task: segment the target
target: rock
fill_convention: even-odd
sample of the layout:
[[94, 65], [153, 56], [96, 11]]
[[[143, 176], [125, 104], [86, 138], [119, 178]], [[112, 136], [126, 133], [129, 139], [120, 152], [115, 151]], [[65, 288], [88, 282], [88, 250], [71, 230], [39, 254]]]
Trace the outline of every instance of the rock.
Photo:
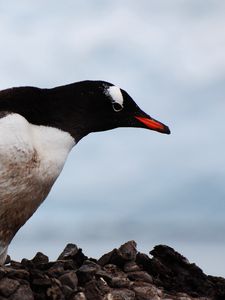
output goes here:
[[105, 294], [109, 292], [110, 292], [111, 288], [109, 287], [107, 283], [104, 279], [100, 277], [101, 278], [97, 279], [98, 288], [102, 291], [103, 294]]
[[95, 274], [99, 269], [100, 271], [100, 266], [97, 264], [89, 260], [85, 260], [87, 261], [84, 261], [83, 265], [80, 267], [78, 271], [82, 273], [88, 273]]
[[160, 282], [165, 289], [169, 291], [175, 290], [178, 292], [184, 292], [194, 297], [198, 296], [210, 295], [213, 288], [212, 283], [208, 279], [207, 275], [204, 274], [201, 269], [194, 264], [190, 264], [189, 261], [170, 247], [162, 245], [158, 245], [150, 253], [154, 256], [152, 260], [152, 266], [154, 269], [154, 275], [160, 279]]
[[103, 300], [103, 298], [104, 292], [103, 292], [100, 290], [98, 285], [96, 281], [94, 280], [92, 280], [88, 282], [85, 285], [85, 295], [88, 300]]
[[105, 276], [107, 283], [108, 283], [110, 287], [128, 287], [130, 283], [128, 277], [127, 279], [127, 275], [118, 267], [112, 264], [107, 264], [109, 265], [105, 265], [103, 269], [108, 274], [108, 278], [106, 277]]
[[40, 252], [37, 252], [37, 253], [33, 259], [31, 260], [35, 265], [46, 264], [50, 261], [49, 260], [47, 256]]
[[137, 299], [135, 297], [135, 293], [132, 291], [128, 289], [116, 289], [106, 295], [104, 298], [104, 300], [133, 300]]
[[79, 278], [79, 282], [82, 284], [83, 284], [91, 280], [92, 279], [94, 274], [99, 270], [100, 270], [100, 266], [92, 261], [87, 260], [85, 261], [84, 261], [83, 265], [78, 269], [77, 273]]
[[57, 279], [53, 279], [52, 282], [51, 286], [48, 288], [47, 289], [46, 294], [50, 299], [57, 300], [65, 300], [65, 297], [62, 291], [62, 287], [61, 282]]
[[37, 278], [32, 281], [32, 285], [35, 286], [39, 286], [44, 287], [51, 286], [51, 282], [52, 283], [50, 278], [47, 276], [43, 277], [45, 278]]
[[135, 293], [136, 299], [139, 300], [159, 300], [161, 299], [163, 294], [162, 291], [153, 285], [142, 282], [136, 282], [132, 285], [132, 289]]
[[0, 266], [0, 300], [44, 300], [48, 299], [53, 300], [225, 300], [225, 279], [206, 275], [196, 265], [191, 263], [184, 257], [168, 246], [161, 245], [157, 246], [150, 252], [153, 257], [137, 252], [135, 241], [130, 241], [104, 255], [98, 261], [92, 258], [88, 259], [76, 245], [68, 244], [57, 260], [50, 262], [47, 256], [39, 252], [35, 256], [32, 260], [24, 259], [20, 262], [11, 261], [7, 266]]
[[95, 273], [96, 277], [101, 278], [108, 283], [109, 282], [111, 282], [113, 277], [112, 275], [103, 269], [100, 270]]
[[57, 260], [62, 260], [71, 259], [75, 258], [77, 254], [79, 249], [78, 248], [75, 244], [67, 244], [67, 245], [63, 251], [59, 256]]
[[11, 268], [10, 270], [9, 268], [9, 271], [7, 275], [9, 278], [16, 279], [23, 279], [29, 281], [30, 274], [27, 270], [23, 269], [15, 269]]
[[73, 290], [71, 291], [77, 290], [78, 284], [78, 279], [76, 273], [73, 271], [69, 271], [71, 272], [68, 272], [60, 276], [59, 279], [63, 286], [64, 285], [65, 285], [71, 288]]
[[128, 275], [127, 275], [130, 280], [135, 281], [141, 281], [149, 283], [153, 283], [153, 281], [152, 276], [147, 273], [148, 272], [142, 271], [138, 271], [134, 272], [129, 272]]
[[102, 266], [106, 265], [107, 264], [114, 264], [118, 266], [123, 267], [126, 262], [129, 261], [135, 261], [137, 253], [136, 247], [136, 243], [134, 241], [130, 241], [126, 243], [122, 245], [121, 245], [119, 249], [115, 249], [108, 253], [104, 255], [98, 260], [98, 264]]
[[110, 286], [114, 288], [129, 288], [131, 284], [130, 280], [126, 277], [113, 277], [111, 281]]
[[68, 244], [63, 251], [59, 256], [57, 260], [72, 260], [78, 269], [81, 266], [85, 260], [87, 260], [87, 257], [82, 253], [82, 249], [78, 249], [78, 248], [76, 245], [72, 244]]
[[8, 272], [6, 268], [0, 266], [0, 279], [2, 279], [7, 273]]
[[124, 261], [135, 261], [136, 259], [137, 251], [136, 247], [137, 245], [135, 241], [130, 241], [120, 246], [119, 250], [118, 248], [118, 253]]
[[22, 266], [20, 262], [18, 262], [11, 260], [10, 262], [10, 266], [14, 269], [20, 269]]
[[12, 279], [6, 278], [2, 278], [0, 281], [0, 294], [3, 296], [8, 297], [13, 293], [16, 291], [19, 286], [20, 285], [18, 281]]
[[67, 285], [62, 285], [61, 290], [66, 299], [70, 298], [70, 297], [73, 293], [73, 289], [71, 288]]
[[105, 254], [98, 260], [98, 264], [101, 266], [103, 266], [107, 264], [110, 264], [112, 260], [112, 257], [117, 255], [117, 249], [113, 249], [113, 250]]
[[141, 271], [141, 267], [135, 262], [133, 261], [129, 261], [127, 262], [126, 262], [123, 268], [123, 269], [125, 273], [130, 272], [132, 272]]
[[66, 260], [63, 261], [64, 269], [67, 270], [75, 270], [73, 271], [77, 270], [78, 267], [77, 266], [76, 262], [74, 260], [70, 259]]
[[64, 274], [65, 273], [64, 264], [62, 261], [57, 261], [47, 270], [47, 275], [48, 273], [49, 277], [58, 277]]
[[74, 296], [74, 297], [69, 300], [87, 300], [87, 299], [84, 293], [82, 292], [80, 292], [75, 295]]
[[31, 288], [27, 285], [21, 285], [12, 296], [10, 296], [9, 300], [34, 300], [34, 298]]
[[152, 261], [148, 255], [144, 254], [139, 252], [138, 254], [137, 252], [136, 261], [137, 265], [151, 274], [156, 275]]

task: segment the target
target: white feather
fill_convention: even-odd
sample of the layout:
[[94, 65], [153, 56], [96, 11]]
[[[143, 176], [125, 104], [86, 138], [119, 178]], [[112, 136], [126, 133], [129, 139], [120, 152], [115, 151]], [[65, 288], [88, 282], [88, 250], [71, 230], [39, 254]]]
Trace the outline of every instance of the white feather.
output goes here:
[[123, 100], [124, 102], [123, 96], [121, 92], [120, 88], [119, 88], [116, 86], [111, 86], [107, 89], [107, 93], [111, 98], [113, 103], [117, 103], [121, 105], [123, 108]]
[[75, 144], [75, 140], [70, 134], [59, 129], [45, 126], [39, 126], [31, 124], [23, 117], [18, 114], [10, 114], [0, 119], [0, 261], [6, 254], [7, 247], [16, 232], [27, 220], [34, 212], [46, 197], [56, 179], [59, 175], [70, 151]]

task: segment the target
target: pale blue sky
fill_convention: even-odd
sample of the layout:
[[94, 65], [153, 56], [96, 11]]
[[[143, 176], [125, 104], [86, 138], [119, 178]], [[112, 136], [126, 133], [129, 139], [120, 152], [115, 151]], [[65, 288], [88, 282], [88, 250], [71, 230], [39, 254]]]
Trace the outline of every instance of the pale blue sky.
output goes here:
[[[28, 223], [21, 229], [11, 246], [9, 251], [14, 258], [30, 257], [40, 249], [54, 259], [67, 242], [77, 243], [88, 255], [97, 256], [129, 239], [137, 240], [139, 249], [147, 252], [158, 242], [174, 247], [209, 273], [225, 276], [224, 268], [225, 256], [225, 184], [225, 143], [224, 139], [225, 87], [225, 5], [224, 1], [166, 0], [82, 1], [0, 1], [0, 89], [23, 85], [51, 87], [86, 79], [102, 79], [114, 83], [125, 89], [146, 112], [170, 126], [172, 134], [167, 136], [141, 129], [122, 129], [90, 135], [80, 142], [72, 152], [62, 173], [48, 198]], [[210, 261], [213, 255], [218, 258], [214, 266]]]

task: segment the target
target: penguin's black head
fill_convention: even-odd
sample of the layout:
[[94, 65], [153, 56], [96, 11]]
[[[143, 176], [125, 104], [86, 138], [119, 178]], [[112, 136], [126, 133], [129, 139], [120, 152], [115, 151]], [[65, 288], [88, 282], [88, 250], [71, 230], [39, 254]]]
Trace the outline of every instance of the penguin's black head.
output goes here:
[[22, 87], [5, 90], [0, 92], [0, 110], [3, 111], [18, 113], [25, 117], [31, 124], [55, 127], [68, 132], [74, 137], [77, 142], [86, 135], [92, 132], [103, 131], [119, 127], [139, 127], [149, 129], [163, 133], [169, 134], [170, 130], [167, 126], [154, 119], [140, 109], [127, 92], [112, 84], [104, 81], [83, 81], [50, 89], [41, 89], [33, 87]]
[[91, 132], [103, 131], [119, 127], [139, 127], [149, 129], [163, 133], [169, 134], [170, 132], [169, 128], [162, 123], [154, 119], [140, 109], [138, 105], [134, 101], [128, 94], [127, 92], [107, 82], [101, 81], [85, 81], [74, 84], [74, 103], [76, 103], [76, 119], [77, 127], [83, 130], [83, 136]]

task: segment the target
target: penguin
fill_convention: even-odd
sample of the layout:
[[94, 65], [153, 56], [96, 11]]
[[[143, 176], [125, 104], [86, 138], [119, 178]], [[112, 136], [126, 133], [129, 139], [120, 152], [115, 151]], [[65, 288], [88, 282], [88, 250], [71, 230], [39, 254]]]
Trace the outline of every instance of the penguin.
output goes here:
[[104, 131], [120, 127], [138, 127], [152, 130], [169, 135], [170, 131], [167, 126], [151, 117], [143, 111], [138, 106], [126, 91], [106, 81], [98, 81], [87, 80], [62, 86], [46, 89], [34, 87], [16, 87], [0, 91], [0, 264], [4, 264], [9, 244], [17, 232], [33, 214], [48, 195], [55, 181], [61, 172], [68, 155], [74, 146], [84, 137], [93, 132]]

